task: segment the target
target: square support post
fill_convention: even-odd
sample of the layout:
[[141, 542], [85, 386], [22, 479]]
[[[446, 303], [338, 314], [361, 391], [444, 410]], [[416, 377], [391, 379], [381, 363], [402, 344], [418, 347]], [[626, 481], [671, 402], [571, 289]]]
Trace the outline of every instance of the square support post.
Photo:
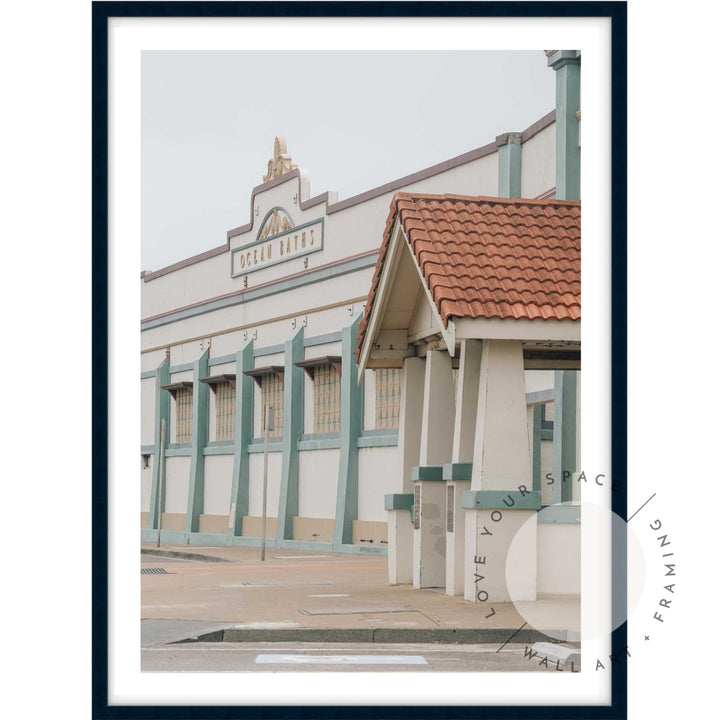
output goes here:
[[254, 341], [249, 339], [236, 355], [236, 392], [234, 454], [228, 534], [231, 537], [241, 536], [243, 518], [249, 513], [249, 457], [248, 448], [252, 435], [252, 412], [254, 401], [254, 382], [252, 377], [245, 375], [244, 371], [252, 369]]
[[413, 357], [404, 359], [402, 372], [398, 438], [398, 450], [401, 461], [401, 475], [396, 491], [410, 498], [409, 502], [399, 504], [393, 501], [394, 495], [386, 495], [385, 500], [388, 513], [388, 579], [390, 584], [408, 584], [412, 582], [413, 525], [411, 516], [413, 485], [411, 475], [412, 467], [418, 465], [420, 452], [420, 444], [424, 390], [425, 359]]
[[[162, 466], [164, 476], [166, 472], [166, 463], [160, 461], [166, 450], [169, 442], [170, 393], [160, 386], [170, 384], [170, 361], [167, 357], [155, 372], [155, 424], [154, 431], [155, 441], [154, 446], [155, 450], [153, 463], [149, 520], [149, 528], [157, 530], [159, 526], [158, 521], [164, 505], [165, 488], [166, 488], [165, 478], [159, 475]], [[162, 420], [166, 420], [166, 430], [164, 447], [161, 443], [161, 426]], [[158, 487], [162, 487], [162, 496], [159, 496]]]
[[465, 599], [472, 602], [506, 602], [511, 599], [506, 577], [506, 566], [512, 545], [514, 562], [521, 565], [521, 578], [512, 599], [534, 600], [536, 596], [537, 550], [536, 511], [540, 504], [539, 493], [533, 492], [531, 456], [528, 430], [522, 343], [518, 340], [488, 340], [483, 342], [478, 393], [476, 432], [471, 480], [471, 491], [464, 493], [462, 504], [465, 509]]
[[204, 503], [205, 458], [204, 451], [208, 438], [208, 420], [209, 386], [199, 381], [201, 377], [207, 377], [209, 370], [209, 348], [204, 350], [198, 359], [193, 362], [193, 416], [192, 420], [191, 463], [188, 491], [188, 499], [186, 521], [186, 533], [199, 532], [199, 518], [203, 511]]

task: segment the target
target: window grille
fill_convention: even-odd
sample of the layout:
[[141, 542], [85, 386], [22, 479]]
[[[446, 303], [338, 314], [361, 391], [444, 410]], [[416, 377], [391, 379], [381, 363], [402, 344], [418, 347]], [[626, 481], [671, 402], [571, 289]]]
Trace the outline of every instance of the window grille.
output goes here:
[[274, 427], [269, 433], [269, 437], [282, 437], [283, 433], [283, 390], [284, 386], [283, 379], [276, 374], [262, 375], [261, 384], [261, 436], [264, 436], [265, 418], [265, 407], [267, 403], [274, 409]]
[[215, 391], [216, 413], [216, 441], [230, 441], [234, 440], [235, 425], [235, 401], [236, 393], [235, 388], [229, 381], [223, 381], [216, 384]]
[[314, 370], [314, 433], [334, 433], [340, 431], [340, 375], [335, 367], [328, 365], [318, 365]]
[[176, 406], [176, 442], [180, 444], [191, 442], [192, 438], [193, 402], [193, 394], [191, 388], [178, 388], [175, 394]]
[[376, 429], [397, 429], [399, 422], [401, 383], [401, 369], [387, 368], [381, 368], [376, 371], [376, 412], [375, 425]]

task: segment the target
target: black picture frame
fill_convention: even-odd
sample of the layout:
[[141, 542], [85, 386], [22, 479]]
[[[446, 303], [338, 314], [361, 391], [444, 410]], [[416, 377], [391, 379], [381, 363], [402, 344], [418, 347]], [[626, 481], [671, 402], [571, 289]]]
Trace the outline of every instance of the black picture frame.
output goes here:
[[[110, 18], [147, 17], [179, 17], [190, 18], [238, 16], [315, 17], [605, 17], [611, 21], [611, 277], [612, 291], [611, 312], [612, 410], [611, 415], [612, 477], [622, 491], [612, 493], [612, 512], [627, 520], [627, 395], [626, 391], [627, 371], [627, 174], [627, 7], [625, 2], [392, 2], [93, 2], [92, 7], [92, 295], [92, 408], [93, 412], [92, 505], [92, 613], [93, 635], [92, 662], [92, 718], [308, 718], [321, 716], [351, 718], [367, 717], [460, 718], [591, 718], [613, 720], [627, 716], [627, 664], [611, 664], [612, 701], [610, 706], [332, 706], [127, 706], [109, 705], [108, 610], [108, 258], [108, 142], [108, 26]], [[625, 587], [626, 565], [626, 539], [623, 531], [612, 536], [613, 581], [615, 589]], [[627, 646], [627, 623], [612, 632], [612, 653], [622, 658]], [[625, 592], [613, 592], [613, 614], [624, 614]]]

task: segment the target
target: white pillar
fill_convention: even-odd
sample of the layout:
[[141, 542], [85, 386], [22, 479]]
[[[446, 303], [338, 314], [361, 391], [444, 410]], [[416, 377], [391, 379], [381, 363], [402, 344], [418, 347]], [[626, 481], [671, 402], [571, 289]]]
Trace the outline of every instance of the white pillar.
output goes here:
[[521, 342], [512, 340], [493, 340], [483, 342], [479, 388], [471, 490], [517, 490], [519, 485], [532, 486], [531, 456], [528, 438], [523, 356]]
[[451, 358], [446, 351], [432, 350], [427, 352], [425, 363], [424, 394], [422, 409], [422, 425], [420, 446], [419, 466], [440, 466], [450, 460], [452, 452], [454, 416], [454, 405]]
[[430, 587], [445, 587], [445, 558], [446, 554], [445, 525], [446, 520], [445, 485], [443, 481], [442, 466], [450, 460], [452, 451], [452, 435], [454, 419], [454, 404], [451, 360], [447, 351], [428, 351], [426, 358], [419, 465], [418, 475], [414, 478], [416, 497], [420, 502], [415, 505], [416, 518], [413, 545], [413, 584], [415, 588]]
[[[401, 459], [401, 477], [395, 492], [413, 494], [413, 485], [411, 477], [411, 468], [419, 464], [420, 444], [425, 376], [425, 358], [406, 358], [403, 363], [398, 434], [398, 449]], [[413, 558], [413, 526], [410, 509], [388, 509], [388, 578], [390, 584], [410, 584], [413, 578], [412, 562]]]
[[481, 364], [482, 343], [477, 340], [464, 340], [461, 345], [459, 369], [458, 373], [454, 425], [452, 459], [452, 463], [472, 462], [473, 458], [477, 414], [478, 392]]
[[401, 392], [398, 437], [398, 450], [400, 454], [402, 466], [402, 486], [399, 492], [408, 493], [413, 493], [413, 485], [411, 477], [411, 469], [419, 464], [425, 380], [425, 366], [426, 362], [424, 358], [406, 358], [403, 363], [401, 382]]
[[461, 506], [462, 493], [470, 488], [470, 477], [468, 473], [473, 459], [482, 345], [480, 340], [465, 340], [461, 343], [456, 395], [453, 438], [452, 465], [445, 465], [447, 522], [446, 543], [446, 594], [463, 596], [465, 583], [465, 511]]
[[[465, 511], [465, 599], [474, 602], [501, 602], [536, 599], [537, 553], [536, 510], [532, 509], [538, 499], [532, 492], [532, 467], [528, 434], [522, 345], [520, 341], [492, 340], [483, 342], [480, 374], [471, 488], [475, 502], [473, 508]], [[517, 539], [522, 545], [519, 553], [514, 553], [515, 562], [521, 562], [522, 583], [514, 585], [514, 597], [510, 597], [507, 586], [505, 569], [509, 550], [519, 530], [529, 520], [532, 526]]]
[[446, 480], [446, 489], [448, 521], [451, 525], [447, 528], [446, 537], [446, 577], [445, 586], [447, 595], [464, 596], [465, 578], [464, 558], [465, 554], [465, 511], [461, 506], [462, 492], [470, 489], [470, 481]]

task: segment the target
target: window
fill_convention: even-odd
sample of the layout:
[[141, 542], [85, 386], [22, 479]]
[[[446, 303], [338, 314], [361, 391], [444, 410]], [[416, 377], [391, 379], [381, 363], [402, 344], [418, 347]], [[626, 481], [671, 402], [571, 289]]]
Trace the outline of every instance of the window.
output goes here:
[[193, 396], [192, 389], [187, 387], [182, 387], [177, 389], [175, 393], [176, 409], [176, 442], [179, 444], [192, 442], [192, 426]]
[[229, 381], [225, 380], [215, 384], [216, 424], [216, 441], [233, 441], [235, 430], [235, 401], [236, 393], [235, 388]]
[[340, 431], [340, 374], [334, 365], [325, 364], [314, 367], [314, 433], [335, 433]]
[[376, 371], [376, 401], [375, 406], [376, 412], [375, 425], [376, 429], [397, 429], [399, 422], [401, 383], [401, 369], [389, 368], [381, 368]]
[[262, 375], [260, 384], [261, 390], [261, 436], [264, 436], [265, 416], [265, 407], [267, 403], [274, 409], [274, 427], [269, 433], [269, 437], [282, 437], [283, 433], [283, 393], [284, 383], [282, 377], [275, 373]]

